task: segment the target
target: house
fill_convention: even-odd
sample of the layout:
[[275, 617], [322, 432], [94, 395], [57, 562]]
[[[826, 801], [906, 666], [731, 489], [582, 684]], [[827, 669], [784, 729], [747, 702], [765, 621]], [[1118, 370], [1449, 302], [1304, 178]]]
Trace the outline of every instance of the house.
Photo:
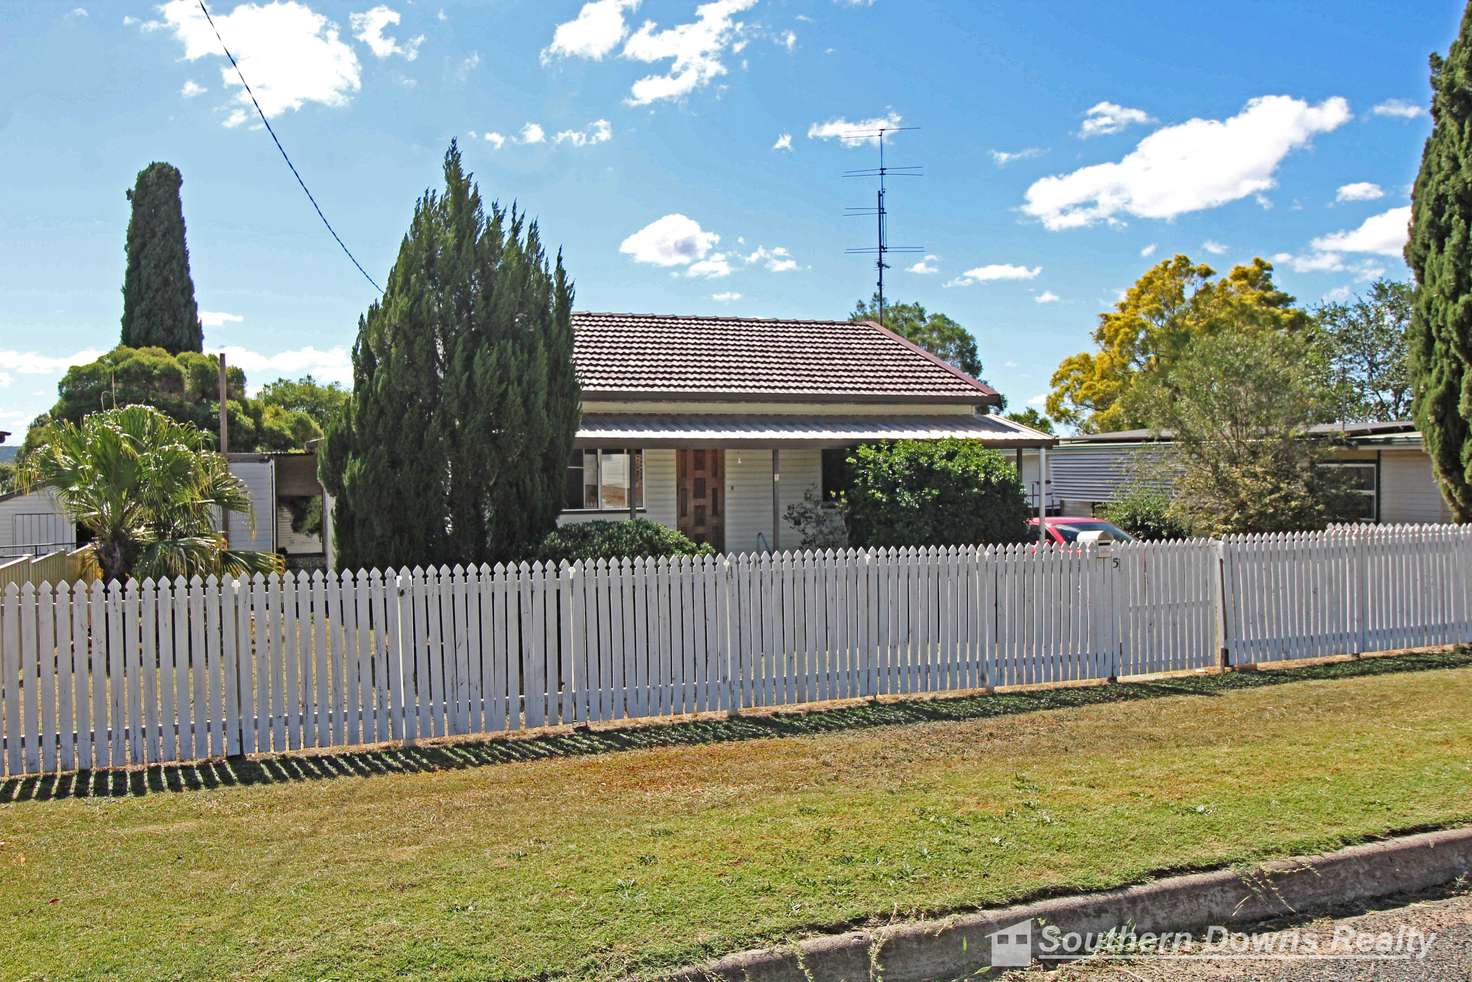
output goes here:
[[[1328, 465], [1345, 468], [1353, 474], [1353, 485], [1362, 501], [1361, 518], [1365, 521], [1391, 524], [1448, 522], [1452, 518], [1440, 493], [1420, 434], [1410, 420], [1386, 422], [1338, 423], [1313, 427], [1315, 434], [1334, 437], [1339, 444]], [[1139, 479], [1168, 491], [1170, 480], [1149, 464], [1169, 449], [1170, 437], [1142, 429], [1064, 438], [1049, 455], [1049, 497], [1063, 513], [1089, 515], [1114, 499], [1124, 487]]]
[[[232, 547], [282, 553], [290, 568], [318, 568], [326, 565], [326, 522], [321, 533], [314, 530], [324, 493], [316, 475], [316, 451], [278, 453], [227, 453], [230, 470], [248, 487], [255, 516], [229, 514], [226, 529]], [[0, 557], [43, 554], [75, 548], [84, 542], [84, 532], [68, 519], [51, 489], [40, 488], [26, 493], [15, 492], [0, 496]]]
[[573, 314], [576, 371], [582, 388], [582, 418], [565, 486], [560, 523], [638, 516], [669, 526], [725, 552], [765, 551], [798, 546], [784, 512], [810, 491], [820, 495], [832, 486], [836, 461], [855, 444], [884, 440], [962, 438], [1012, 452], [1021, 466], [1024, 449], [1045, 454], [1056, 439], [989, 412], [1002, 402], [996, 391], [874, 322], [599, 313]]

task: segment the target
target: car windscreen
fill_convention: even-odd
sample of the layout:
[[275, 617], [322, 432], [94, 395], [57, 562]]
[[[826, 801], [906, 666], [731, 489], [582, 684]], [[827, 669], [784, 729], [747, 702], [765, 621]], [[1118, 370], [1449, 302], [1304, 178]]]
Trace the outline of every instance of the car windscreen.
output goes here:
[[1082, 532], [1101, 532], [1105, 537], [1121, 542], [1132, 541], [1132, 536], [1110, 523], [1101, 521], [1089, 522], [1055, 523], [1050, 527], [1061, 536], [1064, 542], [1074, 543]]

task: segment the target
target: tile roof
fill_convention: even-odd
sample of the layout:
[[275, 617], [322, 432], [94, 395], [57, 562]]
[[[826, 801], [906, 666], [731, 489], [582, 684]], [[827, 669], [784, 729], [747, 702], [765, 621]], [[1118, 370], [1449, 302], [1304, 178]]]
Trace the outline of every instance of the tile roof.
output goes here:
[[573, 313], [574, 357], [584, 394], [627, 397], [748, 398], [755, 396], [774, 400], [911, 401], [996, 402], [997, 392], [872, 322], [601, 313]]

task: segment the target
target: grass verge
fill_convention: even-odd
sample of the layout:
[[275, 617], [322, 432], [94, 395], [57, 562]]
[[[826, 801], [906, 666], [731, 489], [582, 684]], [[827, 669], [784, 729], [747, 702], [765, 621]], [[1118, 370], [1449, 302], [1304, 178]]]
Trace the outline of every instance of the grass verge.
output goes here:
[[0, 975], [164, 977], [599, 977], [655, 971], [734, 949], [854, 923], [999, 904], [1048, 893], [1112, 886], [1160, 873], [1322, 849], [1395, 831], [1472, 822], [1472, 656], [1455, 653], [1371, 660], [1299, 670], [844, 709], [823, 713], [475, 745], [163, 771], [118, 778], [10, 783], [0, 793]]

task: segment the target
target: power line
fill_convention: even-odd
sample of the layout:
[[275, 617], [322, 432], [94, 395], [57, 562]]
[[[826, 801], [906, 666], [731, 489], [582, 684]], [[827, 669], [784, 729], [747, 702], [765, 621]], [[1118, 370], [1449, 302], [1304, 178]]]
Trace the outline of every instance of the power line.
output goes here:
[[324, 225], [345, 254], [368, 282], [382, 295], [383, 290], [356, 259], [330, 223], [286, 152], [239, 67], [237, 61], [226, 45], [203, 0], [198, 0], [198, 4], [238, 77], [278, 150]]

